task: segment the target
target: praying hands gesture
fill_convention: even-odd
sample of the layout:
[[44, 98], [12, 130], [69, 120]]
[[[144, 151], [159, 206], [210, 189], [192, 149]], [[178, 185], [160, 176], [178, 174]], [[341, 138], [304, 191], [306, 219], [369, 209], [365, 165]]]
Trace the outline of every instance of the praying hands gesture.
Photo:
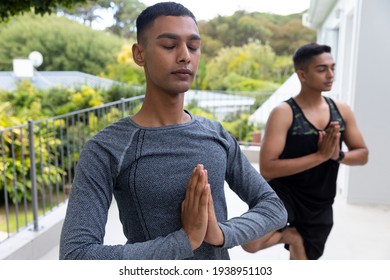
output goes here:
[[224, 242], [224, 236], [218, 224], [214, 209], [210, 186], [208, 182], [208, 177], [207, 170], [204, 169], [203, 165], [199, 164], [193, 171], [191, 175], [187, 186], [185, 198], [182, 204], [182, 226], [188, 237], [192, 248], [194, 250], [200, 246], [203, 241], [216, 246], [222, 245]]
[[331, 122], [328, 129], [325, 131], [320, 131], [319, 134], [319, 152], [324, 155], [325, 160], [330, 159], [336, 160], [338, 158], [340, 149], [340, 144], [339, 146], [340, 138], [340, 126], [338, 122]]

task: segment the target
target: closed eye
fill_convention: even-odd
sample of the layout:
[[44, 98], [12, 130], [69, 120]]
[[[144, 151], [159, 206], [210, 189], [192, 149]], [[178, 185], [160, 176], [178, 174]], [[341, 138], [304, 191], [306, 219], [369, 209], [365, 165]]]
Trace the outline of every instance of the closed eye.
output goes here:
[[200, 48], [198, 47], [194, 47], [188, 46], [188, 48], [189, 50], [194, 52], [198, 50]]

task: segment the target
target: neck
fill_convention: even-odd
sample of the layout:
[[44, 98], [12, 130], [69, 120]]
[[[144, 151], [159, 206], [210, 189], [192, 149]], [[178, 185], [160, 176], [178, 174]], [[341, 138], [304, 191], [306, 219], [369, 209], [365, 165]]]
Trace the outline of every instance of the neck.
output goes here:
[[132, 118], [136, 123], [142, 126], [147, 127], [158, 127], [177, 124], [188, 122], [190, 120], [190, 116], [184, 112], [184, 93], [179, 94], [175, 95], [169, 95], [160, 93], [156, 94], [146, 92], [144, 102], [139, 112], [135, 114]]
[[323, 101], [323, 99], [322, 92], [318, 91], [314, 91], [306, 90], [302, 89], [299, 94], [295, 97], [295, 100], [299, 102], [299, 103], [303, 105], [304, 104], [309, 106], [311, 105], [313, 106], [321, 104]]

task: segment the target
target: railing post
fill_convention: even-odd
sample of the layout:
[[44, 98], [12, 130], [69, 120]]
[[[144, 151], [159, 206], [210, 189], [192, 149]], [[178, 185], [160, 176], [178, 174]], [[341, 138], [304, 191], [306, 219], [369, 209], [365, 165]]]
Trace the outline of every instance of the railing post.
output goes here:
[[29, 142], [29, 149], [31, 165], [30, 168], [30, 176], [32, 187], [32, 205], [33, 215], [34, 231], [38, 231], [38, 200], [37, 193], [36, 172], [35, 152], [34, 145], [34, 121], [30, 120], [28, 122], [28, 128], [29, 134], [28, 132]]
[[125, 100], [122, 96], [121, 100], [121, 104], [122, 116], [123, 119], [125, 116]]

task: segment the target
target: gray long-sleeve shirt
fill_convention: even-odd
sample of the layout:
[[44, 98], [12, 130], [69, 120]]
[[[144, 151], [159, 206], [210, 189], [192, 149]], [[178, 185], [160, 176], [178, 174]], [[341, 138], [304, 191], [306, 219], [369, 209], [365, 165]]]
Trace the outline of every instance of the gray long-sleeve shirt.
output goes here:
[[[76, 170], [60, 241], [60, 259], [229, 259], [228, 249], [260, 237], [269, 232], [285, 226], [287, 215], [282, 203], [267, 183], [250, 163], [242, 152], [236, 140], [222, 128], [218, 122], [191, 115], [192, 120], [186, 123], [155, 128], [140, 127], [128, 117], [108, 126], [88, 141], [82, 150]], [[224, 245], [219, 247], [204, 243], [196, 250], [192, 251], [188, 238], [181, 226], [181, 204], [185, 196], [185, 190], [192, 171], [197, 164], [203, 164], [207, 170], [217, 218], [225, 239]], [[111, 246], [103, 244], [108, 211], [114, 194], [117, 203], [123, 230], [127, 240], [126, 244]], [[224, 191], [225, 180], [229, 186], [248, 206], [248, 211], [240, 216], [227, 220], [227, 208]]]

